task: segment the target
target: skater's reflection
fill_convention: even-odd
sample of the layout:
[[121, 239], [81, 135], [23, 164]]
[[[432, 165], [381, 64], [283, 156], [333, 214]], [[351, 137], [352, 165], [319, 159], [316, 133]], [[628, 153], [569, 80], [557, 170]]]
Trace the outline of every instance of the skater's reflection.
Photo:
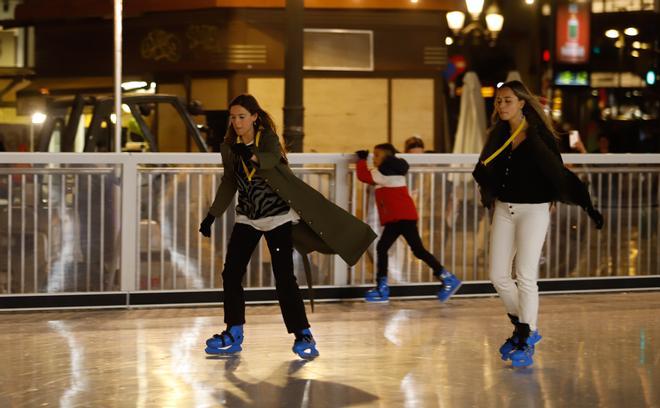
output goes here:
[[[225, 406], [238, 407], [256, 407], [271, 406], [294, 407], [346, 407], [371, 403], [377, 400], [377, 396], [351, 386], [332, 382], [313, 379], [306, 379], [299, 371], [309, 362], [304, 360], [295, 360], [288, 363], [284, 362], [265, 380], [253, 383], [240, 379], [236, 372], [241, 362], [240, 356], [231, 356], [227, 357], [212, 357], [225, 360], [224, 370], [225, 378], [233, 385], [242, 392], [243, 397], [228, 390], [224, 390], [220, 403]], [[285, 381], [283, 385], [276, 385], [282, 383], [283, 377]]]
[[87, 375], [85, 375], [85, 361], [84, 357], [85, 349], [75, 334], [70, 328], [68, 324], [60, 320], [48, 321], [48, 326], [52, 329], [67, 342], [68, 350], [70, 357], [70, 364], [69, 385], [60, 398], [59, 402], [61, 407], [70, 407], [78, 405], [78, 398], [80, 393], [89, 390], [89, 384]]

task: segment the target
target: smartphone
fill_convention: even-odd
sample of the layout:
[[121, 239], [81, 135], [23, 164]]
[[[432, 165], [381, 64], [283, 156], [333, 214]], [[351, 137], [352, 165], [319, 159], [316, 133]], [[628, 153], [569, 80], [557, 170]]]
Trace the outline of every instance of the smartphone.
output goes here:
[[576, 130], [571, 130], [569, 133], [569, 143], [571, 148], [573, 148], [578, 144], [580, 139], [579, 136], [579, 132]]

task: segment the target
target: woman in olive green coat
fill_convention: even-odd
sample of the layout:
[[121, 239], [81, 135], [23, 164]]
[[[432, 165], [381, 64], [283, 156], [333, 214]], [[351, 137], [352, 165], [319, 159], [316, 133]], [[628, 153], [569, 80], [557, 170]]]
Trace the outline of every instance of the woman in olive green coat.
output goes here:
[[207, 340], [206, 352], [210, 354], [231, 354], [241, 350], [245, 317], [245, 303], [242, 282], [250, 258], [261, 237], [265, 236], [271, 255], [278, 299], [287, 330], [295, 335], [293, 351], [303, 358], [312, 358], [318, 355], [306, 315], [302, 298], [293, 270], [293, 247], [304, 254], [314, 251], [339, 254], [349, 265], [354, 265], [377, 236], [370, 227], [328, 200], [324, 196], [295, 176], [289, 167], [270, 116], [260, 108], [255, 98], [250, 95], [240, 95], [230, 103], [230, 126], [221, 149], [224, 173], [214, 201], [200, 228], [202, 235], [209, 236], [213, 220], [224, 213], [238, 190], [239, 195], [235, 225], [230, 238], [223, 272], [224, 306], [226, 330]]

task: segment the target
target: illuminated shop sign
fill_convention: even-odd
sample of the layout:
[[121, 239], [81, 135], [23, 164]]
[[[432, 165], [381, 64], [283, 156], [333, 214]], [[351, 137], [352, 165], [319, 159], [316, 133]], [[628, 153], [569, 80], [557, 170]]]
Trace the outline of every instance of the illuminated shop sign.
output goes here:
[[587, 71], [560, 71], [556, 73], [555, 81], [555, 85], [562, 86], [589, 86], [589, 75]]
[[589, 59], [590, 41], [589, 37], [590, 33], [589, 4], [586, 2], [583, 3], [559, 4], [557, 9], [556, 30], [556, 52], [558, 63], [579, 64], [587, 63]]

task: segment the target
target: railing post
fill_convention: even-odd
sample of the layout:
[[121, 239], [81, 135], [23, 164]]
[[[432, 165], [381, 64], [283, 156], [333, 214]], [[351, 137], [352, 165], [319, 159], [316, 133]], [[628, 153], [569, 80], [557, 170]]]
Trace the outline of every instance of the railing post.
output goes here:
[[[349, 159], [350, 155], [342, 155], [335, 165], [335, 204], [348, 211], [350, 211], [349, 203], [350, 197], [350, 190], [348, 181], [349, 171]], [[348, 284], [348, 266], [339, 256], [335, 255], [334, 258], [334, 286], [344, 286]]]
[[136, 291], [136, 274], [138, 269], [137, 256], [138, 251], [137, 247], [138, 243], [136, 239], [138, 224], [138, 203], [136, 202], [137, 184], [137, 161], [129, 154], [119, 154], [122, 165], [121, 186], [121, 290], [127, 292]]

